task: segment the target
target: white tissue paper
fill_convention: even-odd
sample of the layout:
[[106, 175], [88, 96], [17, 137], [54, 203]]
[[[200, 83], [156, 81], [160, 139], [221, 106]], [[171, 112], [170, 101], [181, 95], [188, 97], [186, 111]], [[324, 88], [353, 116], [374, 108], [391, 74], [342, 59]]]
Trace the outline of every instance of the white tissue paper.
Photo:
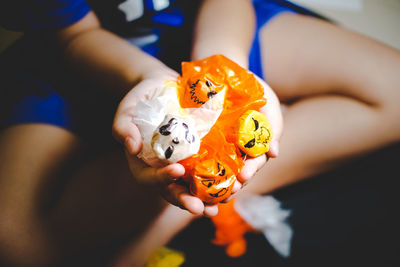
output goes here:
[[143, 145], [138, 157], [143, 159], [147, 164], [156, 167], [164, 166], [170, 163], [179, 161], [197, 153], [200, 147], [201, 138], [206, 135], [217, 120], [223, 109], [223, 105], [225, 97], [225, 89], [217, 94], [199, 108], [181, 108], [179, 102], [177, 88], [177, 84], [171, 81], [167, 81], [164, 87], [156, 88], [154, 92], [145, 99], [138, 101], [133, 111], [133, 123], [135, 123], [141, 133]]
[[271, 245], [281, 256], [286, 257], [290, 256], [291, 241], [293, 233], [292, 229], [286, 221], [291, 211], [282, 209], [280, 202], [271, 196], [265, 195], [266, 196], [258, 195], [243, 195], [235, 201], [235, 209], [245, 221], [255, 229], [261, 231]]

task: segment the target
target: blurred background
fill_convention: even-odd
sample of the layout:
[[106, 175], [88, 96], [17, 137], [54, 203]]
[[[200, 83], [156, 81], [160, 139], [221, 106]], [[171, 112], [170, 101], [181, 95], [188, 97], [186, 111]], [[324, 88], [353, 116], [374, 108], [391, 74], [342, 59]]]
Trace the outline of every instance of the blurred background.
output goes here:
[[302, 5], [316, 11], [321, 14], [327, 16], [345, 27], [364, 34], [394, 47], [400, 50], [400, 0], [293, 0], [292, 2]]
[[[345, 27], [356, 31], [381, 41], [400, 50], [400, 0], [293, 0], [292, 2], [302, 5], [318, 12], [330, 18]], [[21, 33], [11, 32], [0, 27], [0, 52], [2, 51], [20, 37]]]

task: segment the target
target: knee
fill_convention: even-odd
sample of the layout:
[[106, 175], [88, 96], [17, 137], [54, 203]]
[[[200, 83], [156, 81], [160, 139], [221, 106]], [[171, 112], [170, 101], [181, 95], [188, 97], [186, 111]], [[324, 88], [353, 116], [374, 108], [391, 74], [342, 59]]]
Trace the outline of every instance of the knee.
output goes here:
[[51, 265], [52, 259], [52, 253], [49, 251], [50, 245], [46, 239], [46, 235], [42, 225], [27, 217], [9, 213], [3, 213], [0, 219], [0, 265], [3, 264], [6, 266], [47, 266]]

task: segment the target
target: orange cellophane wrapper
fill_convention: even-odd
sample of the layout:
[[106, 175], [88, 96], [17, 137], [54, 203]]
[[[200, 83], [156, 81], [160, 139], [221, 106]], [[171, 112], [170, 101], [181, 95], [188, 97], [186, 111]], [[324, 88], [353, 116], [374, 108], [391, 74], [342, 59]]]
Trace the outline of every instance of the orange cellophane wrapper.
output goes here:
[[222, 132], [217, 128], [213, 127], [207, 135], [202, 140], [199, 152], [192, 156], [179, 162], [186, 168], [185, 179], [190, 185], [190, 190], [192, 194], [198, 197], [208, 204], [215, 204], [229, 197], [231, 193], [237, 175], [240, 171], [244, 164], [243, 160], [238, 155], [237, 147], [232, 143], [227, 142]]
[[[240, 116], [248, 110], [258, 110], [266, 104], [263, 87], [257, 80], [253, 74], [222, 55], [216, 55], [201, 60], [182, 63], [182, 75], [179, 82], [178, 93], [180, 104], [183, 108], [198, 108], [216, 94], [225, 89], [225, 99], [222, 113], [207, 135], [202, 139], [199, 153], [179, 162], [186, 168], [186, 175], [185, 180], [190, 183], [191, 193], [209, 204], [215, 204], [229, 197], [234, 183], [236, 179], [231, 179], [230, 170], [237, 176], [244, 165], [242, 154], [235, 144], [236, 140], [236, 129]], [[211, 180], [208, 184], [205, 180]]]
[[226, 254], [231, 257], [238, 257], [243, 255], [246, 251], [247, 243], [244, 237], [245, 233], [252, 231], [255, 229], [245, 221], [236, 211], [234, 207], [234, 203], [235, 199], [233, 199], [227, 203], [221, 204], [223, 203], [218, 204], [219, 213], [211, 219], [216, 229], [215, 233], [215, 237], [212, 241], [215, 245], [224, 246], [226, 247]]

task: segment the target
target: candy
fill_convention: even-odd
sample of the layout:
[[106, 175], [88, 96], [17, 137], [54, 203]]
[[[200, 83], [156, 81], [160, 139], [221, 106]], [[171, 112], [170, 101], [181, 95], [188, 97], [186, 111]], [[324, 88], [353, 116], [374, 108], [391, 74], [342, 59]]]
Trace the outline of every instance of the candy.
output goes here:
[[[215, 93], [225, 92], [222, 112], [208, 134], [202, 138], [200, 148], [198, 153], [180, 162], [186, 169], [184, 180], [189, 184], [191, 193], [206, 203], [214, 204], [230, 197], [236, 179], [244, 165], [246, 154], [253, 157], [268, 151], [269, 142], [272, 137], [271, 129], [267, 120], [261, 113], [252, 113], [255, 120], [250, 118], [251, 126], [246, 128], [239, 133], [237, 128], [241, 121], [241, 116], [250, 110], [258, 110], [266, 104], [263, 87], [252, 73], [222, 55], [216, 55], [201, 60], [182, 63], [182, 76], [180, 80], [181, 86], [178, 91], [180, 106], [187, 108], [195, 108], [205, 105], [216, 98]], [[223, 166], [226, 175], [221, 178], [219, 170]], [[257, 122], [257, 130], [255, 119]]]
[[242, 151], [248, 155], [252, 157], [256, 157], [261, 155], [269, 151], [269, 145], [272, 138], [272, 132], [271, 127], [265, 115], [257, 111], [253, 110], [249, 110], [242, 115], [239, 119], [239, 123], [236, 134], [237, 138], [237, 144]]
[[158, 158], [171, 163], [179, 161], [192, 155], [198, 152], [200, 145], [200, 139], [196, 130], [194, 130], [190, 123], [184, 120], [184, 118], [174, 115], [167, 114], [162, 122], [153, 135], [151, 143], [153, 150]]
[[192, 177], [193, 181], [190, 185], [190, 191], [195, 195], [201, 199], [206, 203], [211, 204], [215, 204], [223, 200], [228, 198], [231, 194], [232, 188], [236, 180], [236, 177], [232, 170], [226, 165], [220, 162], [215, 159], [210, 159], [199, 162], [195, 166], [192, 172]]

